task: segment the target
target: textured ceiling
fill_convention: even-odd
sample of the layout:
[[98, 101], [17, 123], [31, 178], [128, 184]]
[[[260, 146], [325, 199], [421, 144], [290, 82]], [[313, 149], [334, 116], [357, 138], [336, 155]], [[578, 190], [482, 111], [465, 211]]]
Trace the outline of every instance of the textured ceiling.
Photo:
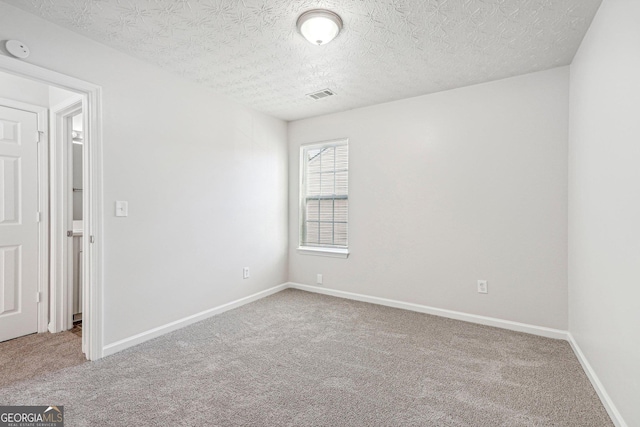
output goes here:
[[[4, 0], [9, 3], [103, 43], [203, 84], [244, 104], [283, 119], [292, 120], [415, 96], [569, 64], [602, 0], [230, 0]], [[315, 8], [327, 8], [340, 14], [345, 28], [334, 41], [324, 46], [314, 46], [297, 33], [295, 22], [301, 12]], [[338, 95], [316, 101], [306, 98], [305, 94], [325, 88], [331, 88]]]

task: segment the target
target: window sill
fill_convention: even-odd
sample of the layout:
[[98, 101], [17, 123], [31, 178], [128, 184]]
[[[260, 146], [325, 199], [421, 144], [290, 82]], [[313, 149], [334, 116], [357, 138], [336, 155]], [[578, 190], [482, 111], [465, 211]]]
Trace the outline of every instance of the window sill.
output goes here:
[[349, 254], [349, 250], [345, 248], [335, 248], [313, 247], [304, 246], [302, 247], [298, 247], [297, 250], [298, 253], [304, 255], [312, 255], [329, 257], [340, 258], [348, 258]]

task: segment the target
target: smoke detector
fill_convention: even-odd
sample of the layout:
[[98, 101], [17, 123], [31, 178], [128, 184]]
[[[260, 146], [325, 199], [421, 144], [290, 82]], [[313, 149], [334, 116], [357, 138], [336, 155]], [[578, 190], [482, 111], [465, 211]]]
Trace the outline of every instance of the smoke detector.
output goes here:
[[30, 53], [29, 48], [23, 42], [16, 40], [8, 40], [5, 44], [6, 50], [13, 56], [17, 58], [24, 59], [28, 57]]

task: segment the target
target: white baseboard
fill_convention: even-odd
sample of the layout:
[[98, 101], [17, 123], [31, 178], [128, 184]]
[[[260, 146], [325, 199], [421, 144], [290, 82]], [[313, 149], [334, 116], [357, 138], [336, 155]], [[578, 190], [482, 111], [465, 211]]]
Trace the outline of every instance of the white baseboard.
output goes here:
[[586, 374], [602, 402], [606, 410], [616, 427], [627, 427], [627, 423], [625, 422], [620, 413], [609, 396], [604, 387], [573, 336], [569, 331], [567, 340], [568, 340], [576, 356], [580, 362]]
[[422, 305], [343, 291], [321, 287], [288, 282], [257, 293], [187, 317], [110, 344], [103, 347], [102, 356], [105, 357], [144, 342], [216, 315], [255, 301], [289, 288], [392, 307], [490, 326], [551, 338], [564, 340], [568, 341], [612, 420], [617, 427], [628, 427], [572, 335], [567, 331], [516, 322], [490, 317], [443, 309]]
[[179, 329], [224, 312], [252, 302], [286, 289], [291, 288], [365, 302], [382, 305], [454, 319], [532, 334], [557, 339], [568, 339], [566, 331], [531, 325], [499, 319], [404, 302], [342, 291], [332, 289], [289, 282], [268, 289], [257, 293], [222, 305], [149, 330], [104, 346], [102, 352], [102, 357], [108, 356], [165, 334]]
[[301, 290], [344, 298], [402, 309], [444, 317], [452, 319], [501, 328], [550, 338], [567, 340], [567, 331], [532, 325], [511, 321], [438, 308], [417, 304], [359, 294], [326, 288], [289, 282], [287, 287]]
[[490, 326], [551, 338], [560, 339], [568, 341], [602, 402], [606, 410], [616, 427], [628, 427], [580, 348], [571, 333], [567, 331], [532, 325], [489, 317], [471, 314], [410, 303], [348, 292], [333, 289], [290, 282], [286, 287], [327, 295], [403, 309], [423, 313]]
[[152, 339], [195, 323], [216, 315], [263, 298], [281, 291], [287, 288], [289, 284], [282, 284], [248, 296], [204, 311], [152, 329], [124, 339], [104, 346], [102, 352], [102, 357], [108, 356]]

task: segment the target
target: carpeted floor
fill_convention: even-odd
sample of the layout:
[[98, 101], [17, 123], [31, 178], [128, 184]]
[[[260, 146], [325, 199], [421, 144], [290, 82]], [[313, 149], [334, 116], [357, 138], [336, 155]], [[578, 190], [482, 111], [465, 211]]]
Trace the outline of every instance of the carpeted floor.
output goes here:
[[81, 338], [69, 331], [56, 334], [45, 333], [29, 335], [0, 343], [0, 406], [4, 402], [2, 387], [31, 378], [36, 378], [87, 362], [81, 348]]
[[72, 329], [68, 331], [71, 333], [81, 338], [82, 338], [82, 322], [75, 322]]
[[293, 290], [287, 290], [95, 362], [86, 363], [0, 389], [0, 405], [17, 404], [65, 405], [66, 426], [386, 426], [549, 426], [604, 427], [612, 424], [567, 342], [560, 341], [401, 310]]

